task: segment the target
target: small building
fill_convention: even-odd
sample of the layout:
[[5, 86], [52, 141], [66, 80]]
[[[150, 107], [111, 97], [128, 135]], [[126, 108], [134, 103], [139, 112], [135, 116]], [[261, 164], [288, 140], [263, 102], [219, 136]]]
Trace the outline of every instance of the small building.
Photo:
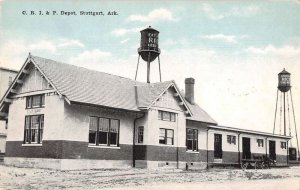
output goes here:
[[211, 152], [209, 163], [218, 163], [218, 159], [220, 159], [219, 162], [223, 163], [232, 164], [241, 163], [241, 160], [249, 159], [253, 159], [256, 157], [268, 157], [272, 160], [276, 161], [276, 166], [281, 166], [288, 165], [288, 142], [291, 138], [291, 137], [250, 130], [236, 128], [223, 126], [210, 126], [208, 129], [208, 151]]
[[259, 154], [270, 156], [275, 152], [277, 160], [279, 164], [287, 165], [287, 143], [290, 137], [254, 131], [218, 126], [217, 122], [194, 102], [194, 87], [195, 81], [192, 77], [185, 80], [185, 96], [181, 93], [174, 81], [168, 81], [156, 83], [143, 83], [126, 78], [83, 68], [35, 56], [29, 55], [17, 76], [0, 103], [1, 118], [8, 117], [8, 133], [6, 147], [5, 164], [26, 167], [33, 167], [57, 169], [61, 170], [134, 167], [150, 168], [163, 167], [185, 168], [187, 167], [206, 168], [208, 163], [225, 163], [230, 162], [239, 163], [241, 158], [245, 156], [249, 157]]
[[[2, 97], [5, 93], [11, 84], [16, 75], [17, 75], [18, 71], [11, 69], [3, 67], [0, 67], [0, 99], [2, 99]], [[0, 120], [0, 153], [4, 153], [5, 151], [5, 146], [7, 130], [7, 119], [3, 119], [5, 120]]]

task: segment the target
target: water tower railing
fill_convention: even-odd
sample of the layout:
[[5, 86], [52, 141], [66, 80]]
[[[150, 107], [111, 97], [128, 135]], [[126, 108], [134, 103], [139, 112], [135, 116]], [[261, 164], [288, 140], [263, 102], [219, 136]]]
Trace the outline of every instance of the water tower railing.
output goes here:
[[159, 48], [149, 47], [140, 47], [139, 49], [138, 47], [138, 52], [147, 51], [155, 52], [160, 54], [161, 52]]

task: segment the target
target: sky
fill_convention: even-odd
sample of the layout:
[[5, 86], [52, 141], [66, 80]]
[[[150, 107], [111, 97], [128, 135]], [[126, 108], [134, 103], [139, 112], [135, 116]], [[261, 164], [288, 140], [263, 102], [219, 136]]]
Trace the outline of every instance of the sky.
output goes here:
[[[30, 51], [34, 55], [134, 79], [138, 56], [137, 50], [140, 39], [140, 30], [151, 26], [159, 31], [159, 46], [161, 50], [160, 58], [163, 81], [174, 80], [180, 89], [184, 89], [184, 79], [188, 77], [195, 77], [195, 101], [217, 121], [219, 125], [269, 132], [273, 133], [277, 87], [277, 74], [285, 68], [291, 75], [292, 91], [296, 120], [296, 124], [300, 125], [300, 23], [300, 0], [231, 1], [112, 1], [32, 1], [0, 0], [0, 66], [16, 69], [20, 69]], [[156, 59], [151, 64], [151, 82], [159, 82], [158, 63]], [[141, 60], [137, 80], [146, 82], [146, 63]], [[103, 12], [100, 16], [80, 15], [80, 11], [89, 12]], [[277, 112], [276, 133], [280, 133], [280, 112]], [[289, 102], [290, 110], [290, 126], [294, 128], [291, 104]], [[77, 15], [61, 15], [61, 11], [68, 12], [76, 11]], [[108, 15], [108, 11], [117, 13], [117, 15]], [[57, 15], [52, 15], [53, 11], [57, 11]], [[37, 15], [30, 15], [32, 10]], [[292, 136], [296, 135], [293, 129]]]

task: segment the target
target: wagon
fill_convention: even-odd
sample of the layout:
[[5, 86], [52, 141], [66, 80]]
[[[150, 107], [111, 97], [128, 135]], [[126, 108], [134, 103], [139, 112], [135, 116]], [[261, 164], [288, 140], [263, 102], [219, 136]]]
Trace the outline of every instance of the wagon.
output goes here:
[[242, 169], [246, 169], [250, 167], [253, 168], [257, 169], [260, 168], [258, 169], [270, 168], [271, 165], [275, 165], [275, 161], [266, 156], [253, 156], [253, 158], [251, 159], [242, 159], [241, 162], [241, 167]]

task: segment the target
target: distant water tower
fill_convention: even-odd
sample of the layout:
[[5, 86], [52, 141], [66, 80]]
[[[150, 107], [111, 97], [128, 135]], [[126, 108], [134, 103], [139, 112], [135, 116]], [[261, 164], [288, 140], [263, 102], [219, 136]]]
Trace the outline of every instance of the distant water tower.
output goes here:
[[141, 31], [141, 37], [140, 48], [138, 48], [138, 54], [139, 54], [137, 67], [136, 72], [135, 79], [136, 81], [139, 64], [139, 59], [141, 56], [143, 60], [147, 62], [147, 83], [150, 83], [150, 63], [152, 62], [158, 57], [159, 70], [160, 82], [161, 80], [161, 76], [160, 61], [159, 57], [160, 53], [159, 44], [158, 46], [159, 35], [159, 31], [156, 30], [150, 26], [149, 27]]
[[[288, 103], [288, 98], [289, 97], [286, 97], [286, 93], [291, 89], [290, 80], [290, 73], [283, 69], [278, 75], [278, 90], [281, 91], [281, 99], [280, 97], [281, 103], [283, 102], [283, 127], [284, 131], [283, 135], [286, 135], [286, 103]], [[281, 105], [280, 109], [282, 113], [282, 104]], [[282, 114], [280, 114], [280, 118], [281, 116]], [[282, 97], [283, 94], [283, 99]], [[287, 95], [288, 96], [288, 93]], [[278, 96], [277, 97], [278, 99]], [[277, 108], [277, 105], [276, 106]], [[288, 109], [289, 111], [289, 108]]]
[[[282, 135], [281, 130], [282, 118], [283, 116], [283, 135], [286, 136], [292, 136], [291, 132], [292, 130], [291, 126], [292, 122], [290, 120], [290, 105], [291, 103], [294, 122], [294, 129], [296, 138], [298, 154], [299, 157], [299, 146], [297, 132], [295, 116], [292, 94], [291, 89], [291, 74], [284, 69], [278, 75], [278, 82], [276, 103], [274, 124], [273, 133], [274, 135], [275, 133], [276, 122], [277, 108], [278, 102], [280, 103], [280, 109], [279, 130], [279, 134]], [[290, 154], [293, 149], [292, 144], [292, 142], [289, 150]], [[289, 134], [287, 134], [287, 125], [288, 123]], [[278, 100], [278, 96], [280, 90], [280, 99]], [[283, 103], [283, 108], [282, 106]]]
[[291, 87], [290, 84], [290, 74], [291, 73], [287, 72], [284, 68], [283, 71], [281, 71], [278, 75], [278, 89], [282, 92], [284, 93], [289, 91]]

